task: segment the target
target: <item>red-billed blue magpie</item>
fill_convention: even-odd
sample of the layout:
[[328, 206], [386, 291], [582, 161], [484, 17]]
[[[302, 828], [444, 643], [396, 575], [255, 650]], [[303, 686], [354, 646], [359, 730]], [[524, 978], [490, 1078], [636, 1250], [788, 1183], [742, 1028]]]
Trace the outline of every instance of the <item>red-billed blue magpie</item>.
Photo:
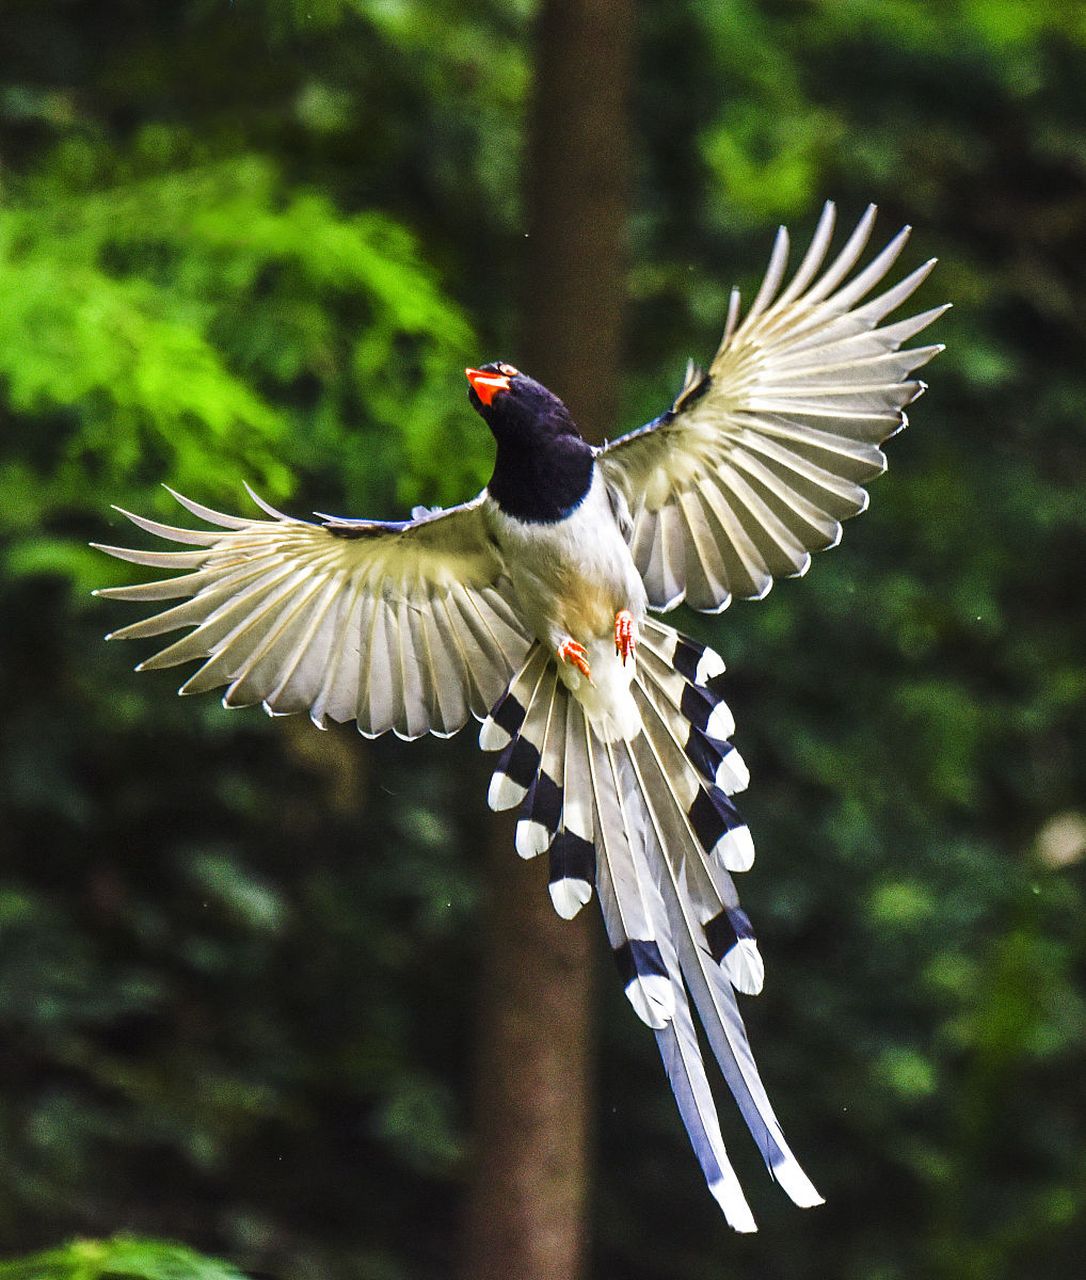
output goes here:
[[648, 425], [599, 449], [585, 442], [560, 398], [505, 362], [468, 369], [469, 397], [498, 443], [493, 476], [481, 495], [451, 510], [417, 511], [403, 523], [321, 517], [317, 524], [285, 516], [254, 497], [268, 519], [228, 516], [175, 495], [208, 529], [174, 528], [131, 514], [137, 527], [190, 548], [171, 552], [102, 548], [114, 556], [181, 575], [99, 593], [118, 600], [176, 603], [110, 638], [142, 638], [186, 628], [185, 635], [139, 665], [140, 671], [199, 661], [182, 694], [226, 686], [226, 706], [261, 705], [273, 715], [307, 712], [316, 724], [354, 719], [363, 735], [451, 735], [476, 715], [483, 749], [500, 753], [488, 797], [495, 810], [520, 806], [515, 848], [525, 859], [548, 853], [553, 906], [569, 919], [596, 893], [631, 1004], [655, 1034], [688, 1133], [708, 1183], [733, 1228], [753, 1231], [753, 1217], [727, 1157], [691, 1014], [691, 997], [716, 1060], [774, 1177], [799, 1206], [821, 1201], [784, 1139], [753, 1060], [735, 995], [760, 991], [764, 971], [750, 921], [740, 906], [732, 874], [750, 869], [754, 844], [731, 798], [748, 784], [747, 770], [730, 741], [734, 722], [719, 692], [720, 657], [652, 616], [681, 603], [715, 614], [737, 597], [761, 599], [777, 578], [803, 575], [814, 551], [837, 544], [842, 521], [867, 507], [866, 484], [886, 468], [881, 443], [905, 425], [904, 408], [925, 389], [913, 375], [941, 346], [902, 347], [946, 308], [883, 323], [925, 280], [932, 262], [876, 293], [906, 242], [907, 228], [858, 271], [875, 215], [872, 207], [827, 266], [835, 209], [827, 203], [802, 263], [785, 284], [789, 237], [780, 229], [763, 283], [744, 318], [734, 290], [722, 343], [707, 372], [692, 364], [673, 406]]

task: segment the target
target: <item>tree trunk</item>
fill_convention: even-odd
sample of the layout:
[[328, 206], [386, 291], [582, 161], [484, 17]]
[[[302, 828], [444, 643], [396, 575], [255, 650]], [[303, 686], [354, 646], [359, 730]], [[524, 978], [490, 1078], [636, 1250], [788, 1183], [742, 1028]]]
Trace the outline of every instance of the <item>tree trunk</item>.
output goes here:
[[[489, 915], [481, 1016], [475, 1159], [468, 1209], [463, 1280], [572, 1280], [581, 1273], [585, 1249], [589, 1114], [590, 1040], [594, 903], [571, 923], [557, 918], [546, 891], [546, 858], [521, 864], [513, 850], [513, 823], [504, 816], [493, 823], [488, 864]], [[529, 235], [524, 265], [523, 340], [515, 361], [565, 399], [586, 437], [597, 441], [614, 428], [620, 361], [627, 178], [626, 108], [632, 39], [632, 0], [544, 0], [539, 19], [526, 193]]]

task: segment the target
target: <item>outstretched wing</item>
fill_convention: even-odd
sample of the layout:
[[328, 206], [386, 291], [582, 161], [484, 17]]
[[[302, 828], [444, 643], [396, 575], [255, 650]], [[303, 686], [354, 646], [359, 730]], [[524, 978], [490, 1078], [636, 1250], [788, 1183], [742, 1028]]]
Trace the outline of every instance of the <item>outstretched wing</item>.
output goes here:
[[870, 235], [876, 209], [871, 205], [837, 257], [823, 269], [834, 226], [834, 205], [826, 203], [809, 249], [784, 290], [789, 243], [785, 228], [779, 230], [765, 278], [747, 316], [739, 323], [739, 293], [733, 290], [724, 338], [707, 374], [690, 364], [684, 387], [671, 409], [651, 424], [606, 446], [598, 457], [608, 481], [624, 496], [634, 520], [630, 547], [654, 608], [667, 610], [683, 600], [703, 612], [721, 611], [734, 596], [762, 598], [778, 576], [801, 576], [809, 566], [811, 552], [837, 544], [842, 520], [865, 509], [869, 498], [863, 486], [887, 467], [880, 444], [907, 424], [904, 409], [925, 387], [911, 375], [943, 348], [938, 345], [899, 349], [947, 309], [939, 307], [885, 326], [881, 322], [914, 292], [935, 264], [930, 260], [892, 287], [870, 298], [901, 252], [910, 230], [906, 226], [862, 271], [852, 274]]
[[322, 525], [290, 518], [253, 497], [270, 519], [247, 519], [221, 514], [175, 494], [176, 500], [213, 529], [178, 529], [122, 511], [140, 529], [191, 547], [183, 551], [147, 551], [101, 546], [108, 554], [145, 566], [188, 571], [161, 581], [99, 591], [104, 597], [142, 602], [184, 601], [112, 633], [110, 639], [151, 637], [183, 628], [195, 628], [136, 668], [147, 670], [198, 660], [203, 663], [179, 691], [186, 695], [226, 685], [226, 706], [261, 704], [272, 715], [308, 711], [314, 722], [356, 720], [361, 733], [372, 737], [390, 730], [408, 739], [430, 731], [447, 737], [474, 715], [483, 718], [524, 659], [531, 642], [511, 607], [500, 554], [488, 537], [482, 517], [482, 498], [448, 510], [422, 513], [403, 523], [325, 519]]

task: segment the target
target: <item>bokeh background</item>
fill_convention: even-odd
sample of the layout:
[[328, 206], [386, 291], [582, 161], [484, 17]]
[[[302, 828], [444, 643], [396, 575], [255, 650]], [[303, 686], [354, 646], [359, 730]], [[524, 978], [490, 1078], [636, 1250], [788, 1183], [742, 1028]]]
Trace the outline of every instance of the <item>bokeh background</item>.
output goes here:
[[[450, 1275], [462, 1213], [479, 953], [485, 775], [469, 730], [451, 743], [378, 741], [174, 697], [174, 674], [130, 675], [141, 653], [100, 639], [130, 613], [91, 599], [90, 589], [131, 579], [85, 544], [128, 537], [110, 503], [174, 519], [163, 480], [208, 504], [247, 509], [242, 480], [287, 509], [393, 516], [412, 503], [461, 500], [486, 480], [490, 440], [464, 401], [463, 365], [516, 352], [522, 161], [531, 76], [532, 0], [5, 0], [0, 74], [0, 786], [0, 1251], [9, 1256], [122, 1230], [179, 1240], [277, 1277], [384, 1280]], [[725, 1127], [763, 1232], [734, 1237], [701, 1184], [654, 1051], [608, 970], [600, 984], [590, 1274], [622, 1278], [806, 1280], [1073, 1278], [1086, 1258], [1086, 790], [1086, 93], [1086, 10], [1021, 0], [672, 0], [638, 5], [623, 430], [655, 416], [677, 386], [686, 356], [712, 353], [732, 283], [755, 285], [780, 220], [804, 239], [828, 195], [850, 221], [875, 199], [883, 232], [916, 225], [906, 264], [942, 259], [919, 303], [954, 302], [935, 336], [947, 344], [866, 514], [805, 578], [712, 620], [680, 619], [720, 649], [753, 785], [744, 803], [761, 855], [743, 890], [767, 959], [767, 991], [744, 1006], [764, 1075], [793, 1145], [830, 1203], [800, 1214], [770, 1185], [735, 1116]]]

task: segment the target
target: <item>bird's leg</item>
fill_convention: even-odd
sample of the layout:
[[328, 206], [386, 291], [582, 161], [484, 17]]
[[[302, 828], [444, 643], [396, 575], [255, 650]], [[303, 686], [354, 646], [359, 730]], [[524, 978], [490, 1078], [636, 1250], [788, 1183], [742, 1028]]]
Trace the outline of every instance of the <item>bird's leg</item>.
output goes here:
[[587, 649], [571, 637], [567, 636], [557, 645], [557, 654], [558, 660], [575, 666], [588, 681], [592, 682], [591, 671], [587, 659]]
[[624, 666], [630, 657], [634, 655], [637, 642], [637, 632], [635, 620], [630, 611], [623, 609], [616, 614], [614, 634], [616, 655], [620, 656]]

